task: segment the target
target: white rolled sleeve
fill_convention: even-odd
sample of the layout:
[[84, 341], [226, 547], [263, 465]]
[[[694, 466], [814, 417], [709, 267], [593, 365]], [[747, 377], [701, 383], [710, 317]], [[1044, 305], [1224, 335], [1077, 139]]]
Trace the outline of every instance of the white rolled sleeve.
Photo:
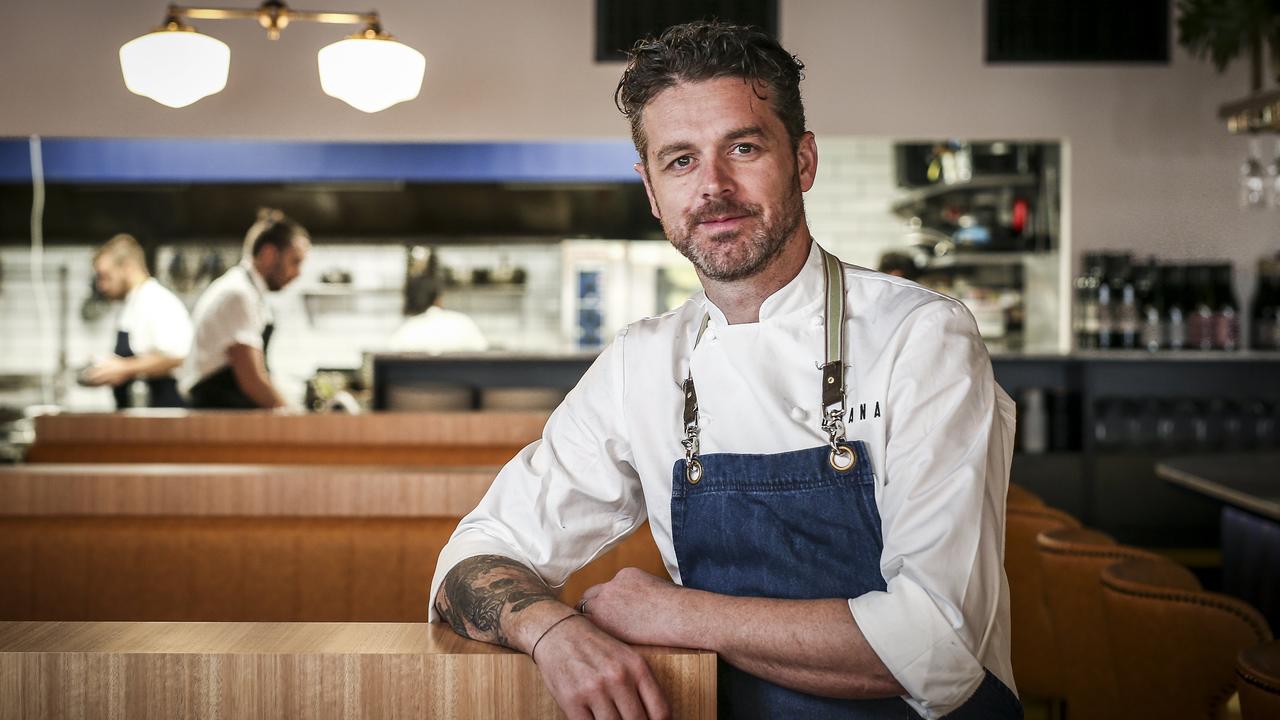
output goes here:
[[541, 438], [525, 448], [501, 470], [479, 505], [462, 520], [439, 557], [431, 588], [430, 622], [440, 620], [433, 603], [442, 580], [455, 565], [469, 557], [488, 554], [510, 557], [528, 566], [554, 588], [561, 586], [574, 572], [623, 540], [644, 522], [647, 515], [640, 481], [632, 462], [621, 409], [624, 332], [605, 350], [549, 419]]
[[226, 348], [238, 344], [259, 349], [263, 348], [262, 334], [266, 323], [261, 310], [254, 298], [246, 294], [227, 294], [223, 300], [222, 307], [214, 314], [220, 327], [219, 336], [229, 338]]
[[193, 338], [193, 327], [186, 309], [178, 298], [169, 293], [157, 294], [156, 308], [149, 318], [149, 335], [153, 351], [174, 359], [184, 359], [190, 351]]
[[[924, 304], [904, 324], [905, 339], [889, 380], [886, 451], [880, 510], [884, 545], [881, 566], [887, 589], [849, 600], [850, 611], [870, 645], [908, 694], [908, 703], [928, 718], [940, 717], [962, 705], [983, 680], [986, 648], [1008, 623], [997, 620], [1007, 613], [1007, 593], [1003, 570], [1003, 500], [1007, 485], [1012, 420], [1010, 402], [994, 381], [990, 361], [971, 316], [957, 302], [941, 301]], [[1012, 676], [1007, 667], [989, 667], [1012, 688]]]

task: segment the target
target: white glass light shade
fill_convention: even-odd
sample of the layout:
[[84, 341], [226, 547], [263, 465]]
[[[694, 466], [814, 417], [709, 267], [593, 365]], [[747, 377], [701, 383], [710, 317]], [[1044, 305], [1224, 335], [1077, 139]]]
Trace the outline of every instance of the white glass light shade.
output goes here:
[[216, 39], [193, 31], [175, 30], [159, 30], [129, 41], [120, 48], [120, 61], [126, 87], [131, 91], [173, 108], [181, 108], [224, 89], [229, 72], [230, 50], [226, 44]]
[[322, 48], [318, 53], [318, 65], [322, 88], [325, 93], [367, 113], [378, 112], [398, 103], [414, 99], [419, 95], [425, 68], [425, 58], [419, 51], [393, 40], [376, 38], [347, 38]]

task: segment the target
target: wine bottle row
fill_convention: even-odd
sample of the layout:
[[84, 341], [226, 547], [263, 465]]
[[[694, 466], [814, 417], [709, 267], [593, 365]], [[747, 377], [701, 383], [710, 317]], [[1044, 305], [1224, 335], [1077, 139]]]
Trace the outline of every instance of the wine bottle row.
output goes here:
[[1280, 261], [1268, 259], [1259, 260], [1257, 285], [1249, 313], [1242, 313], [1232, 282], [1233, 268], [1230, 263], [1202, 264], [1159, 263], [1153, 258], [1138, 264], [1128, 253], [1090, 253], [1085, 256], [1083, 273], [1076, 278], [1073, 329], [1078, 349], [1167, 350], [1206, 350], [1233, 351], [1242, 349], [1242, 323], [1249, 322], [1250, 347], [1261, 350], [1280, 350]]

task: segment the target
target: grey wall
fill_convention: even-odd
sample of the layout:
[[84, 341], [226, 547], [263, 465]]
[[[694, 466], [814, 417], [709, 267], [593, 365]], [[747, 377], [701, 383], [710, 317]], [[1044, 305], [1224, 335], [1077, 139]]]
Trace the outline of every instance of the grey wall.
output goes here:
[[[822, 136], [1060, 138], [1070, 146], [1069, 229], [1075, 250], [1126, 247], [1170, 257], [1231, 257], [1246, 270], [1239, 278], [1248, 285], [1254, 257], [1279, 250], [1280, 212], [1246, 212], [1236, 208], [1236, 175], [1248, 143], [1228, 136], [1214, 117], [1217, 104], [1245, 93], [1245, 68], [1235, 67], [1224, 77], [1175, 49], [1172, 65], [1153, 67], [984, 66], [982, 0], [780, 0], [782, 41], [810, 65], [806, 91], [811, 127]], [[232, 75], [226, 91], [182, 110], [171, 110], [126, 92], [119, 77], [117, 46], [161, 21], [164, 0], [40, 0], [7, 7], [6, 41], [0, 47], [0, 136], [191, 136], [427, 140], [625, 137], [626, 129], [610, 100], [620, 67], [591, 62], [592, 0], [383, 0], [377, 4], [388, 30], [427, 55], [427, 77], [419, 100], [373, 116], [360, 113], [320, 93], [313, 52], [343, 32], [331, 26], [294, 25], [274, 44], [250, 21], [196, 23], [232, 47]], [[307, 8], [360, 9], [367, 3], [311, 0]]]

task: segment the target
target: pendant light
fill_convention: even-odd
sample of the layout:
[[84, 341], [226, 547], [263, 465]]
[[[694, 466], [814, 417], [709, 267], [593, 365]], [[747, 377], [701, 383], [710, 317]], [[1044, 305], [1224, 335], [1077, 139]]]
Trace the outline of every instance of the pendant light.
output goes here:
[[119, 51], [121, 67], [126, 87], [133, 93], [147, 97], [171, 108], [181, 108], [224, 89], [229, 72], [230, 50], [225, 43], [197, 32], [191, 27], [180, 23], [176, 18], [170, 18], [164, 26], [124, 44]]
[[318, 52], [318, 65], [322, 89], [325, 93], [367, 113], [378, 112], [398, 103], [414, 99], [419, 95], [425, 68], [425, 58], [420, 52], [395, 40], [374, 26], [325, 47]]
[[171, 4], [164, 26], [124, 44], [120, 49], [120, 64], [126, 87], [131, 91], [173, 108], [184, 107], [226, 88], [231, 52], [223, 42], [194, 31], [182, 19], [256, 19], [274, 41], [291, 21], [365, 25], [364, 30], [319, 50], [318, 65], [323, 92], [370, 114], [418, 97], [424, 75], [425, 59], [420, 52], [397, 41], [382, 30], [377, 12], [364, 13], [293, 10], [281, 0], [266, 0], [255, 9], [183, 7]]

